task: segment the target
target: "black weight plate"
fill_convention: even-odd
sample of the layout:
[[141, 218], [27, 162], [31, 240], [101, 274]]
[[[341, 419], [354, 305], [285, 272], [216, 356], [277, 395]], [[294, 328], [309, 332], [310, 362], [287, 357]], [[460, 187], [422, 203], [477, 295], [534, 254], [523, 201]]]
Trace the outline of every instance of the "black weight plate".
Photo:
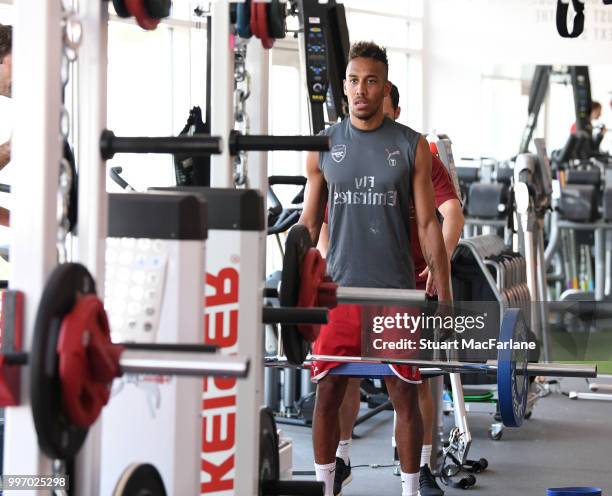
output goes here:
[[172, 3], [171, 0], [144, 0], [144, 7], [146, 12], [151, 18], [156, 19], [163, 19], [169, 17]]
[[[298, 302], [300, 283], [300, 267], [306, 251], [313, 246], [308, 229], [304, 225], [296, 224], [290, 230], [286, 239], [279, 299], [281, 307], [296, 307]], [[290, 364], [298, 365], [302, 364], [308, 353], [309, 343], [304, 340], [296, 324], [281, 324], [281, 333], [284, 352]]]
[[260, 448], [259, 479], [260, 483], [259, 496], [270, 496], [264, 489], [262, 482], [267, 481], [278, 481], [280, 476], [280, 466], [278, 446], [278, 437], [274, 418], [272, 410], [268, 408], [262, 408], [260, 412]]
[[69, 232], [74, 232], [78, 218], [78, 178], [74, 155], [70, 145], [67, 140], [64, 140], [64, 159], [66, 159], [70, 166], [72, 180], [69, 194], [68, 215], [69, 226], [68, 228]]
[[132, 464], [125, 469], [115, 487], [113, 492], [113, 496], [165, 496], [167, 495], [163, 481], [161, 476], [157, 469], [151, 464]]
[[131, 17], [131, 16], [124, 3], [123, 0], [112, 0], [113, 6], [117, 15], [122, 18], [127, 18]]
[[286, 32], [286, 2], [282, 2], [279, 0], [271, 0], [267, 7], [268, 28], [270, 37], [276, 39], [280, 39], [285, 38]]
[[76, 302], [78, 294], [95, 294], [95, 282], [85, 267], [79, 264], [69, 263], [56, 266], [48, 279], [42, 294], [36, 316], [30, 361], [30, 389], [32, 412], [40, 448], [51, 459], [71, 459], [78, 451], [85, 440], [88, 430], [72, 424], [62, 411], [62, 395], [58, 369], [58, 359], [56, 347], [63, 317], [72, 309]]

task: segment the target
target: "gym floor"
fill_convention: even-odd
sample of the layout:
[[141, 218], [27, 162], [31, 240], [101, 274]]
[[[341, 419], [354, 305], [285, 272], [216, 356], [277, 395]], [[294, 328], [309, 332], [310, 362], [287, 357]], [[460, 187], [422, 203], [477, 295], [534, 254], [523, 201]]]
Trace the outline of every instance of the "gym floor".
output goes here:
[[[467, 415], [473, 439], [469, 455], [471, 459], [487, 458], [490, 467], [482, 474], [476, 474], [477, 482], [469, 491], [488, 495], [515, 496], [545, 496], [547, 487], [572, 486], [595, 486], [603, 488], [603, 494], [612, 494], [612, 464], [609, 459], [612, 452], [612, 403], [606, 401], [572, 400], [562, 394], [553, 394], [537, 402], [531, 419], [526, 421], [520, 429], [506, 428], [500, 441], [492, 441], [488, 435], [488, 428], [493, 420], [491, 416], [474, 413]], [[393, 454], [390, 442], [392, 426], [392, 412], [383, 412], [356, 428], [355, 434], [363, 437], [354, 440], [351, 455], [351, 465], [371, 464], [390, 465]], [[392, 468], [363, 468], [353, 470], [353, 481], [343, 490], [343, 496], [397, 496], [402, 493], [399, 477], [394, 476]], [[283, 432], [294, 441], [293, 464], [294, 470], [313, 470], [310, 428], [281, 425]], [[561, 391], [588, 391], [586, 380], [565, 378], [561, 383]], [[466, 494], [462, 489], [442, 488], [447, 496]], [[445, 433], [451, 427], [452, 415], [445, 418]], [[593, 381], [599, 383], [612, 383], [612, 378], [603, 378]]]

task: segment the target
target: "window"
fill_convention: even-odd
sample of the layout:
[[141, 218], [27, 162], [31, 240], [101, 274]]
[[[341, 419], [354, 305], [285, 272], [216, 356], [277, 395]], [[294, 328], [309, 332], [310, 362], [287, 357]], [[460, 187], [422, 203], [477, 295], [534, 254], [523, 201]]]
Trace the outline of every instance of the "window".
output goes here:
[[374, 3], [366, 0], [344, 0], [351, 43], [360, 40], [371, 40], [386, 47], [389, 61], [389, 79], [399, 88], [402, 111], [398, 121], [417, 130], [422, 130], [423, 122], [423, 77], [422, 60], [423, 38], [423, 0], [412, 0], [404, 1], [382, 0]]
[[[206, 78], [206, 31], [204, 25], [183, 19], [179, 22], [172, 19], [162, 22], [155, 31], [144, 32], [132, 21], [119, 20], [113, 16], [109, 24], [108, 63], [108, 127], [118, 135], [167, 136], [178, 134], [185, 124], [191, 107], [197, 105], [205, 112]], [[150, 186], [167, 186], [175, 184], [172, 157], [165, 155], [118, 155], [108, 163], [108, 167], [119, 166], [123, 168], [123, 178], [137, 190], [143, 190]], [[120, 188], [113, 181], [107, 181], [110, 192]], [[186, 17], [180, 8], [183, 4], [178, 1], [176, 9]]]

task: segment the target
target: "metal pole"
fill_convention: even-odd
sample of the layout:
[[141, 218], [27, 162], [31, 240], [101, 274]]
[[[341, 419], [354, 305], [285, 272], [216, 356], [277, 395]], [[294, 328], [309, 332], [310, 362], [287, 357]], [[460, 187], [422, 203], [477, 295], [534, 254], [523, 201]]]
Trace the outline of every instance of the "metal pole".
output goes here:
[[[393, 358], [349, 356], [321, 355], [308, 355], [304, 363], [309, 363], [313, 361], [327, 361], [345, 363], [353, 363], [394, 364], [415, 366], [420, 367], [422, 371], [436, 372], [493, 373], [497, 373], [498, 365], [497, 360], [488, 360], [484, 363], [452, 361], [438, 361], [411, 359]], [[534, 376], [552, 376], [592, 378], [597, 377], [597, 366], [588, 364], [583, 365], [575, 364], [533, 362], [527, 364], [527, 375]], [[287, 366], [286, 360], [273, 357], [268, 357], [265, 361], [268, 366]], [[518, 369], [516, 373], [522, 373]]]
[[[228, 0], [217, 0], [211, 3], [211, 43], [212, 47], [211, 54], [211, 73], [213, 74], [211, 86], [211, 135], [229, 137], [230, 132], [233, 128], [233, 114], [232, 103], [234, 84], [234, 56], [230, 46], [230, 9]], [[233, 187], [233, 166], [227, 141], [225, 141], [222, 154], [211, 156], [211, 187]]]
[[[23, 326], [24, 352], [30, 350], [35, 319], [40, 297], [48, 275], [57, 262], [56, 240], [57, 236], [56, 208], [60, 158], [62, 154], [60, 135], [60, 120], [61, 94], [60, 73], [62, 49], [61, 18], [61, 5], [60, 1], [42, 2], [35, 0], [22, 0], [15, 3], [15, 24], [13, 50], [14, 68], [13, 75], [14, 121], [11, 150], [16, 176], [12, 191], [15, 202], [11, 215], [12, 232], [11, 253], [12, 276], [10, 282], [11, 288], [24, 291], [26, 298]], [[48, 475], [53, 473], [51, 462], [39, 449], [32, 418], [29, 394], [30, 385], [28, 369], [24, 367], [21, 373], [21, 406], [5, 409], [4, 459], [3, 474], [18, 474]], [[43, 492], [28, 491], [24, 494], [42, 494]]]
[[161, 351], [157, 352], [146, 350], [126, 349], [121, 355], [119, 363], [122, 373], [145, 374], [154, 374], [199, 377], [208, 376], [246, 377], [248, 373], [249, 362], [237, 357], [216, 355], [206, 352], [195, 352]]
[[[606, 275], [605, 268], [605, 233], [603, 229], [599, 228], [594, 230], [595, 267], [595, 301], [601, 301], [604, 299], [605, 291], [605, 279]], [[590, 264], [590, 259], [586, 262]]]
[[540, 219], [537, 223], [538, 228], [536, 232], [536, 266], [538, 281], [538, 291], [537, 296], [539, 300], [539, 320], [541, 328], [541, 334], [543, 349], [544, 361], [549, 362], [551, 358], [549, 327], [548, 296], [547, 271], [545, 262], [544, 241], [543, 219]]
[[[106, 127], [107, 115], [107, 57], [108, 35], [108, 6], [103, 2], [80, 2], [80, 14], [82, 19], [83, 41], [79, 51], [78, 67], [78, 110], [79, 114], [78, 139], [79, 192], [78, 205], [79, 212], [78, 227], [78, 260], [86, 266], [96, 281], [98, 295], [103, 298], [104, 290], [105, 245], [107, 234], [108, 202], [106, 190], [106, 164], [100, 156], [99, 139], [101, 131]], [[75, 493], [96, 496], [100, 493], [101, 481], [101, 445], [102, 415], [91, 428], [88, 437], [76, 460], [76, 471], [78, 476], [74, 483]]]
[[338, 303], [384, 303], [388, 304], [399, 303], [413, 303], [425, 301], [426, 296], [425, 291], [421, 290], [407, 289], [373, 288], [345, 287], [338, 287], [336, 293]]

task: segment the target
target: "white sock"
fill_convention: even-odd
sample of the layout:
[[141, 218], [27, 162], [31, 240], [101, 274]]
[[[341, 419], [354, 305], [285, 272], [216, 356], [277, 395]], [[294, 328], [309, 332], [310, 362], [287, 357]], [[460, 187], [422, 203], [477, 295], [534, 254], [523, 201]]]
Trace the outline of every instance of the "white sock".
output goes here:
[[316, 480], [324, 482], [325, 486], [325, 491], [324, 496], [334, 496], [333, 493], [334, 480], [336, 464], [335, 462], [328, 464], [324, 465], [314, 464], [316, 476]]
[[429, 465], [431, 469], [431, 463], [430, 461], [432, 449], [432, 445], [423, 445], [422, 447], [421, 458], [420, 467], [422, 467], [425, 465]]
[[343, 459], [344, 463], [348, 465], [349, 461], [349, 453], [352, 442], [352, 438], [347, 440], [340, 440], [337, 449], [336, 453], [336, 457]]
[[407, 473], [401, 472], [402, 488], [402, 496], [418, 496], [419, 482], [419, 472], [415, 473]]

